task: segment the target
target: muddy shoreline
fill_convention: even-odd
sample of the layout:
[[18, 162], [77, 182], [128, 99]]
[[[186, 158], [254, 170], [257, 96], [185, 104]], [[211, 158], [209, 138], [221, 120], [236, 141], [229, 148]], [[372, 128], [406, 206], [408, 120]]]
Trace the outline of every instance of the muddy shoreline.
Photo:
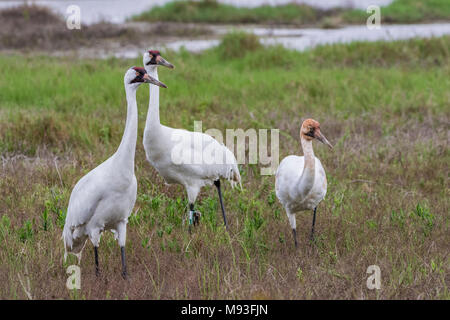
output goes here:
[[288, 25], [214, 25], [204, 24], [159, 22], [155, 23], [141, 22], [128, 22], [121, 24], [116, 24], [105, 22], [81, 26], [81, 30], [69, 30], [64, 20], [48, 8], [31, 5], [0, 10], [0, 54], [25, 54], [29, 53], [53, 56], [68, 56], [82, 58], [135, 58], [140, 56], [142, 51], [150, 47], [157, 49], [168, 49], [177, 51], [184, 47], [187, 51], [198, 52], [218, 45], [222, 36], [230, 31], [237, 30], [253, 33], [259, 37], [262, 44], [267, 45], [281, 45], [287, 48], [302, 51], [320, 45], [340, 43], [348, 43], [356, 41], [389, 41], [413, 38], [437, 37], [450, 34], [450, 23], [419, 24], [409, 25], [383, 25], [380, 30], [370, 30], [365, 26], [353, 25], [335, 29], [307, 28], [298, 28]]
[[125, 47], [129, 46], [140, 47], [145, 44], [164, 41], [173, 41], [188, 36], [192, 38], [208, 36], [214, 34], [207, 26], [200, 26], [193, 24], [157, 23], [140, 23], [132, 22], [121, 24], [115, 24], [108, 22], [102, 22], [90, 25], [81, 25], [80, 29], [69, 30], [65, 21], [48, 8], [31, 5], [25, 5], [18, 7], [0, 10], [0, 50], [12, 50], [23, 51], [36, 50], [52, 52], [68, 51], [92, 48], [113, 49], [118, 46]]

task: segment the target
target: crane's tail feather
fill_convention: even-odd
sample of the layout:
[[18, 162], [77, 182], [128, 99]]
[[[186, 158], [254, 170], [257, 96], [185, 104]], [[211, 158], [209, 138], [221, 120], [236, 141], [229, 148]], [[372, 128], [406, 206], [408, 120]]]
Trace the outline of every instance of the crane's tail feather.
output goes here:
[[82, 251], [87, 241], [87, 235], [77, 236], [75, 230], [70, 230], [72, 229], [65, 224], [62, 235], [62, 239], [64, 243], [64, 250], [65, 248], [64, 257], [64, 263], [67, 259], [68, 253], [74, 254], [77, 258], [78, 264], [80, 263]]
[[73, 243], [72, 238], [72, 233], [71, 233], [69, 228], [65, 224], [62, 235], [62, 239], [64, 243], [65, 254], [64, 255], [64, 261], [66, 261], [67, 255], [67, 253], [71, 251]]
[[233, 189], [237, 184], [239, 184], [241, 192], [243, 189], [241, 181], [241, 177], [237, 165], [234, 165], [229, 171], [229, 173], [226, 178], [230, 183]]

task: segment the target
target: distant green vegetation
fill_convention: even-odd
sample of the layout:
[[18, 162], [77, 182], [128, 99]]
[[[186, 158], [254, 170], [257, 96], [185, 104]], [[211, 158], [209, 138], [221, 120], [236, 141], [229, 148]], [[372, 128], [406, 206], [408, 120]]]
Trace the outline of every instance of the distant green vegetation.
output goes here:
[[[414, 23], [438, 21], [450, 21], [450, 1], [446, 0], [394, 0], [390, 5], [381, 8], [381, 14], [382, 22], [389, 23]], [[342, 16], [344, 21], [352, 23], [359, 23], [367, 18], [368, 14], [362, 10], [352, 10], [350, 11], [344, 12]]]
[[155, 21], [190, 22], [207, 23], [284, 23], [307, 24], [315, 22], [321, 14], [321, 12], [311, 7], [305, 5], [291, 4], [272, 7], [274, 6], [265, 5], [253, 8], [237, 7], [230, 5], [218, 3], [216, 0], [190, 1], [178, 1], [170, 2], [160, 7], [155, 7], [135, 17], [134, 20]]
[[[220, 3], [215, 0], [190, 1], [174, 1], [161, 6], [152, 8], [148, 11], [134, 17], [133, 20], [144, 21], [163, 21], [209, 23], [254, 23], [277, 24], [308, 25], [316, 25], [324, 27], [333, 27], [347, 23], [355, 23], [360, 24], [364, 23], [369, 15], [365, 10], [340, 9], [324, 10], [318, 9], [305, 5], [294, 3], [276, 6], [265, 5], [253, 8], [237, 7]], [[403, 23], [426, 22], [438, 20], [450, 20], [450, 1], [446, 0], [396, 0], [389, 5], [381, 8], [382, 21], [388, 23]]]
[[221, 42], [216, 50], [220, 53], [221, 57], [225, 59], [230, 59], [241, 58], [245, 56], [248, 52], [259, 50], [263, 48], [257, 36], [253, 34], [249, 34], [244, 32], [237, 31], [235, 32], [231, 32], [227, 34], [223, 37]]
[[[35, 299], [379, 299], [450, 299], [448, 284], [448, 230], [450, 201], [447, 175], [450, 158], [448, 139], [450, 89], [450, 37], [417, 40], [325, 46], [301, 53], [278, 47], [262, 47], [254, 36], [235, 33], [226, 36], [220, 46], [201, 53], [163, 51], [161, 55], [177, 67], [173, 70], [160, 68], [159, 77], [169, 88], [160, 90], [161, 122], [166, 125], [192, 130], [194, 120], [203, 120], [203, 129], [280, 129], [280, 159], [290, 154], [302, 154], [298, 136], [302, 119], [310, 117], [320, 121], [322, 131], [334, 146], [333, 151], [314, 143], [314, 151], [327, 171], [328, 193], [318, 209], [315, 245], [308, 242], [312, 212], [297, 214], [299, 248], [295, 252], [287, 216], [275, 197], [273, 176], [260, 176], [260, 165], [240, 165], [244, 191], [233, 190], [224, 182], [224, 197], [230, 232], [224, 230], [215, 188], [203, 188], [196, 208], [203, 214], [200, 223], [190, 236], [183, 221], [188, 209], [184, 187], [168, 186], [146, 160], [142, 139], [148, 104], [148, 85], [138, 89], [139, 129], [135, 166], [138, 183], [138, 197], [127, 231], [127, 249], [130, 280], [120, 278], [120, 250], [111, 233], [103, 235], [99, 255], [102, 273], [99, 279], [94, 274], [92, 245], [88, 243], [82, 257], [82, 289], [75, 295], [66, 289], [66, 268], [74, 258], [63, 264], [62, 228], [71, 191], [77, 180], [115, 152], [125, 127], [126, 107], [123, 76], [128, 67], [142, 64], [142, 59], [83, 60], [70, 57], [53, 58], [32, 53], [21, 55], [0, 55], [0, 68], [4, 75], [0, 79], [0, 299], [27, 299], [17, 275], [29, 278], [31, 296]], [[367, 290], [367, 266], [379, 265], [382, 272], [382, 290]]]

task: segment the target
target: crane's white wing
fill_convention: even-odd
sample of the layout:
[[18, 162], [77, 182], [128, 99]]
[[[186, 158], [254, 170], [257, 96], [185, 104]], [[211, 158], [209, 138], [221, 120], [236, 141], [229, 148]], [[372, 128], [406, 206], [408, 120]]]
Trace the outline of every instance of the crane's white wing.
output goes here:
[[171, 176], [177, 176], [178, 182], [182, 183], [186, 181], [203, 180], [210, 182], [222, 178], [235, 182], [240, 183], [240, 176], [235, 156], [227, 147], [208, 135], [200, 132], [191, 132], [186, 130], [166, 128], [166, 137], [172, 142], [165, 147], [170, 149], [170, 152], [164, 151], [159, 153], [170, 154], [170, 160], [166, 158], [166, 163], [163, 164], [164, 161], [152, 161], [154, 165], [163, 176], [169, 171]]
[[92, 217], [98, 204], [102, 200], [103, 188], [99, 185], [102, 179], [99, 179], [101, 175], [101, 168], [97, 167], [79, 180], [73, 189], [71, 195], [69, 202], [66, 219], [65, 226], [71, 228], [86, 224]]
[[315, 172], [314, 185], [308, 193], [307, 195], [302, 195], [301, 185], [299, 183], [304, 166], [304, 157], [294, 156], [292, 155], [287, 157], [281, 162], [276, 174], [276, 181], [275, 186], [276, 190], [276, 194], [281, 203], [286, 209], [294, 212], [314, 208], [325, 197], [327, 189], [327, 184], [325, 172], [321, 163], [317, 156], [315, 159]]
[[292, 200], [291, 191], [296, 185], [298, 181], [303, 170], [304, 164], [304, 157], [300, 156], [290, 155], [283, 159], [280, 164], [277, 170], [276, 175], [276, 179], [275, 184], [276, 194], [281, 203], [285, 206]]

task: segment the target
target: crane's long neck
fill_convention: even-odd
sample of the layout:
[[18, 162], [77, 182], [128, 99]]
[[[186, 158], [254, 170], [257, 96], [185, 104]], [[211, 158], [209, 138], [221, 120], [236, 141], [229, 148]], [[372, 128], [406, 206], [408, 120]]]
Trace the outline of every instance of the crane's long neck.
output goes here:
[[127, 118], [124, 133], [121, 142], [117, 151], [115, 155], [118, 161], [122, 162], [122, 166], [130, 168], [134, 171], [134, 164], [136, 144], [137, 139], [138, 119], [138, 114], [136, 98], [137, 85], [125, 85], [126, 96], [127, 102]]
[[315, 178], [315, 158], [312, 144], [312, 140], [306, 139], [301, 134], [301, 143], [304, 155], [304, 165], [302, 173], [299, 179], [298, 190], [304, 198], [311, 190], [314, 184]]
[[[149, 105], [144, 133], [147, 134], [153, 131], [153, 132], [161, 126], [160, 122], [159, 107], [159, 87], [155, 85], [149, 85]], [[158, 80], [158, 74], [156, 66], [151, 66], [147, 68], [148, 74], [152, 77]]]

